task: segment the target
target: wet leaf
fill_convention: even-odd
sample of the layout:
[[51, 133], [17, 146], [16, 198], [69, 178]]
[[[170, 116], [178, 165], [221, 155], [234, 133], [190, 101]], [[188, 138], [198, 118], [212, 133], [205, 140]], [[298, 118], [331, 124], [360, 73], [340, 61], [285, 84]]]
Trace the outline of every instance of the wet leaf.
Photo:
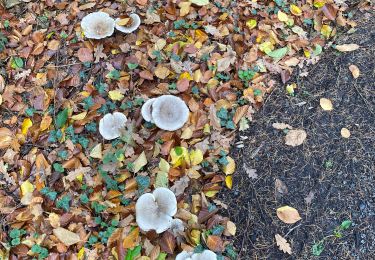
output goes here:
[[293, 224], [300, 220], [301, 220], [301, 218], [297, 210], [296, 209], [289, 206], [284, 206], [277, 209], [277, 215], [279, 219], [285, 223], [289, 224]]

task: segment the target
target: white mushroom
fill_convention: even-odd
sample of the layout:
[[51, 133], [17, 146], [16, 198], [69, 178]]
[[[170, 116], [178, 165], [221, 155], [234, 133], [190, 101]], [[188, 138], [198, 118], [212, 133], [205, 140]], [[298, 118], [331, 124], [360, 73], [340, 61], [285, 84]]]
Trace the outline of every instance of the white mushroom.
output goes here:
[[82, 27], [84, 33], [87, 38], [96, 39], [101, 39], [112, 35], [114, 31], [115, 25], [115, 20], [109, 16], [109, 14], [100, 11], [98, 12], [91, 13], [84, 17], [81, 22], [81, 29]]
[[175, 260], [216, 260], [217, 258], [216, 254], [213, 252], [209, 250], [205, 250], [201, 253], [198, 253], [182, 251], [181, 253], [176, 256]]
[[151, 99], [150, 99], [144, 103], [141, 109], [141, 113], [143, 118], [147, 121], [152, 123], [154, 122], [152, 118], [152, 105], [156, 99], [157, 98], [153, 98]]
[[153, 193], [145, 193], [137, 200], [136, 205], [136, 221], [139, 227], [144, 231], [154, 230], [158, 233], [161, 233], [170, 228], [172, 223], [172, 217], [176, 214], [177, 210], [177, 202], [175, 194], [167, 188], [161, 187], [155, 189]]
[[111, 140], [121, 136], [121, 129], [123, 129], [127, 120], [126, 116], [122, 113], [118, 112], [114, 112], [113, 114], [109, 113], [107, 114], [100, 120], [99, 125], [99, 131], [103, 138], [107, 140]]
[[174, 220], [173, 218], [170, 229], [175, 237], [177, 237], [179, 235], [183, 234], [184, 232], [185, 227], [183, 221], [177, 218], [175, 218]]
[[157, 98], [152, 104], [152, 118], [157, 126], [163, 130], [174, 131], [180, 128], [185, 124], [189, 117], [189, 110], [187, 106], [184, 101], [180, 98], [176, 96], [170, 95], [164, 95]]
[[132, 22], [133, 23], [129, 26], [123, 26], [118, 24], [118, 22], [122, 19], [118, 18], [115, 21], [115, 28], [120, 31], [124, 33], [131, 33], [136, 30], [137, 30], [141, 23], [141, 21], [140, 17], [136, 14], [130, 14], [129, 17], [131, 18]]

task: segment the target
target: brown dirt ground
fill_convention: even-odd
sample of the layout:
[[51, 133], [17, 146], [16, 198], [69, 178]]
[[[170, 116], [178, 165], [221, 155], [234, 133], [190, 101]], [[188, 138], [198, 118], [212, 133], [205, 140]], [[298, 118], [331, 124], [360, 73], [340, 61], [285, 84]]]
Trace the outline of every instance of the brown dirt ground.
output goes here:
[[[244, 142], [244, 148], [234, 149], [233, 155], [237, 160], [238, 170], [234, 178], [234, 186], [232, 190], [221, 195], [221, 199], [229, 206], [226, 213], [237, 224], [236, 247], [241, 259], [374, 259], [375, 251], [375, 90], [375, 15], [366, 15], [358, 13], [356, 17], [361, 17], [356, 32], [352, 34], [341, 32], [338, 43], [358, 43], [361, 47], [358, 51], [343, 54], [330, 49], [317, 64], [309, 68], [309, 75], [304, 78], [296, 76], [288, 83], [296, 82], [299, 88], [296, 97], [287, 96], [284, 87], [277, 88], [269, 97], [248, 131], [240, 135], [249, 137]], [[306, 130], [308, 137], [303, 145], [296, 147], [289, 147], [284, 144], [284, 132], [271, 127], [274, 122], [288, 123], [294, 127]], [[353, 226], [344, 233], [342, 238], [329, 237], [325, 241], [325, 249], [319, 258], [312, 255], [313, 244], [332, 234], [334, 229], [345, 219], [353, 220]], [[293, 225], [283, 224], [276, 215], [276, 209], [285, 205], [293, 206], [300, 212], [302, 220]], [[289, 256], [278, 250], [273, 236], [278, 233], [283, 236], [291, 243], [293, 254]], [[286, 195], [276, 198], [275, 193], [275, 179], [283, 180], [289, 190]], [[335, 106], [333, 111], [323, 111], [318, 104], [321, 97], [330, 98]], [[356, 64], [361, 72], [361, 76], [354, 80], [347, 67], [352, 64]], [[247, 176], [243, 165], [257, 170], [258, 178], [253, 180]], [[341, 138], [340, 131], [343, 126], [352, 131], [349, 139]], [[311, 204], [307, 204], [305, 199], [311, 191], [314, 195]]]

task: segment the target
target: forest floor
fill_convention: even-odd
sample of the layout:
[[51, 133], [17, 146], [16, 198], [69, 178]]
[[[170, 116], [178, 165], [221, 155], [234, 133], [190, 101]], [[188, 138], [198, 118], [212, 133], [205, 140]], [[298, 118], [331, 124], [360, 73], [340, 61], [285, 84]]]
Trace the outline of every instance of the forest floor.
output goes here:
[[[359, 25], [354, 33], [342, 35], [338, 43], [356, 43], [362, 46], [359, 50], [347, 53], [327, 52], [317, 64], [309, 68], [307, 77], [294, 76], [288, 83], [297, 82], [298, 90], [294, 97], [287, 96], [284, 87], [276, 88], [266, 101], [263, 107], [246, 133], [238, 137], [238, 141], [244, 143], [244, 147], [234, 149], [234, 157], [239, 168], [234, 178], [234, 186], [232, 192], [222, 194], [222, 198], [228, 205], [228, 214], [237, 225], [236, 246], [242, 259], [372, 259], [375, 254], [375, 176], [375, 59], [375, 28], [374, 15], [358, 15]], [[288, 124], [296, 128], [304, 129], [307, 133], [307, 139], [303, 145], [297, 147], [285, 146], [283, 138], [283, 132], [272, 127], [275, 122]], [[297, 209], [301, 215], [302, 220], [293, 225], [284, 224], [276, 217], [276, 208], [287, 205]], [[275, 242], [275, 233], [285, 237], [292, 246], [292, 254], [289, 258], [279, 250]], [[319, 105], [319, 100], [324, 97], [331, 100], [335, 109], [325, 112]], [[353, 224], [350, 228], [335, 236], [337, 229], [344, 220], [351, 220]], [[353, 78], [348, 68], [352, 64], [357, 65], [361, 73], [358, 79]], [[312, 252], [313, 246], [317, 247], [320, 241], [324, 248], [319, 257], [315, 257]], [[351, 135], [347, 140], [340, 135], [340, 130], [345, 127], [350, 130]], [[285, 186], [280, 191], [280, 180]], [[256, 170], [257, 178], [252, 170]], [[249, 171], [253, 178], [248, 177]]]

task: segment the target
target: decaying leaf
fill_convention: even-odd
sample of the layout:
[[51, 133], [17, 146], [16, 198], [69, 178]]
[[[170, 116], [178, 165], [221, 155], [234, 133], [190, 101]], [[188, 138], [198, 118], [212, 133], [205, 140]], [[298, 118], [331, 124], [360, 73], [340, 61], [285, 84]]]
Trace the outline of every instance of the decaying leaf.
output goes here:
[[296, 209], [289, 206], [284, 206], [277, 209], [277, 215], [279, 219], [285, 223], [289, 224], [293, 224], [300, 220], [301, 220], [301, 218], [297, 210]]
[[171, 232], [168, 231], [164, 232], [159, 243], [161, 250], [168, 253], [169, 254], [173, 254], [176, 246], [176, 240], [174, 236]]
[[293, 127], [288, 124], [282, 123], [273, 123], [272, 126], [273, 128], [281, 130], [288, 129], [293, 129]]
[[292, 254], [292, 250], [290, 245], [285, 238], [284, 239], [281, 235], [277, 234], [275, 236], [276, 243], [280, 250], [291, 255]]
[[301, 145], [305, 140], [307, 136], [307, 134], [305, 130], [299, 129], [291, 130], [290, 129], [285, 137], [285, 144], [293, 147]]
[[288, 193], [288, 189], [286, 185], [282, 180], [278, 179], [276, 179], [275, 182], [275, 194], [277, 198], [280, 198]]
[[336, 45], [336, 49], [342, 52], [349, 52], [359, 49], [360, 46], [356, 44], [345, 44], [341, 45]]

